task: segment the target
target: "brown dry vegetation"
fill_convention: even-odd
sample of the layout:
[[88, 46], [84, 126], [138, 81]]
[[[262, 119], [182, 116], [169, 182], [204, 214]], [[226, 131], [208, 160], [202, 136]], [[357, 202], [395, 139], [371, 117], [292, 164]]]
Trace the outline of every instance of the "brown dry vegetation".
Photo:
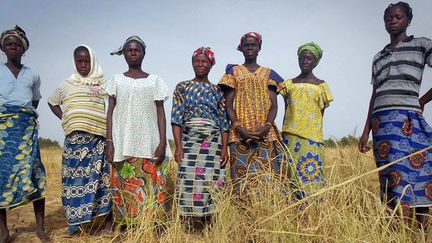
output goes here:
[[[101, 235], [93, 230], [88, 230], [80, 237], [65, 240], [62, 236], [67, 227], [61, 206], [60, 192], [61, 184], [60, 172], [61, 166], [61, 152], [58, 148], [42, 149], [42, 158], [48, 173], [48, 191], [46, 211], [46, 227], [55, 242], [116, 242], [120, 241], [129, 242], [286, 242], [432, 242], [432, 227], [428, 228], [427, 232], [418, 231], [406, 224], [380, 203], [378, 191], [378, 179], [376, 174], [368, 175], [344, 185], [330, 190], [316, 197], [310, 197], [304, 202], [299, 203], [295, 198], [282, 192], [277, 182], [270, 184], [261, 184], [259, 193], [250, 198], [250, 204], [245, 204], [234, 198], [228, 193], [219, 199], [219, 206], [213, 227], [208, 229], [200, 235], [187, 233], [181, 225], [175, 210], [170, 210], [166, 217], [160, 218], [153, 217], [151, 209], [145, 211], [142, 215], [142, 224], [124, 233], [117, 231], [109, 235]], [[354, 146], [349, 147], [325, 149], [325, 171], [331, 187], [374, 169], [375, 165], [372, 155], [361, 155]], [[38, 242], [33, 233], [34, 219], [31, 205], [26, 206], [9, 212], [9, 226], [15, 242]], [[159, 237], [155, 232], [155, 225], [159, 225], [159, 229], [164, 227], [164, 231]], [[173, 168], [170, 185], [172, 189], [176, 168]], [[94, 224], [89, 228], [96, 228]]]

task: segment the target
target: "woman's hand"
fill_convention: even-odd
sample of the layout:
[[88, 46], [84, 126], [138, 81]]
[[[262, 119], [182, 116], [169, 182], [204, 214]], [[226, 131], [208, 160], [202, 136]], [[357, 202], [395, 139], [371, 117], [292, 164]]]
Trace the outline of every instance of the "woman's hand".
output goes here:
[[367, 145], [369, 138], [369, 134], [363, 133], [363, 134], [360, 138], [358, 146], [359, 147], [359, 151], [363, 153], [364, 153], [368, 152], [371, 148]]
[[221, 153], [220, 161], [222, 169], [223, 168], [224, 168], [229, 160], [229, 156], [228, 153], [227, 148], [222, 148]]
[[108, 141], [106, 142], [105, 153], [106, 159], [109, 163], [113, 163], [114, 149], [113, 143], [112, 141]]
[[156, 162], [156, 166], [157, 165], [161, 164], [164, 160], [165, 158], [166, 144], [164, 143], [159, 143], [159, 144], [154, 153], [154, 156], [157, 158], [155, 164]]
[[236, 129], [236, 130], [239, 134], [242, 140], [247, 140], [245, 141], [252, 140], [258, 140], [261, 138], [255, 134], [248, 132], [247, 129], [241, 126], [237, 126]]
[[178, 145], [178, 147], [176, 144], [175, 148], [174, 157], [175, 161], [179, 164], [181, 163], [184, 157], [184, 154], [182, 145]]
[[268, 123], [266, 124], [262, 127], [261, 126], [258, 130], [258, 136], [263, 140], [267, 139], [269, 131], [270, 131], [271, 127], [272, 126]]

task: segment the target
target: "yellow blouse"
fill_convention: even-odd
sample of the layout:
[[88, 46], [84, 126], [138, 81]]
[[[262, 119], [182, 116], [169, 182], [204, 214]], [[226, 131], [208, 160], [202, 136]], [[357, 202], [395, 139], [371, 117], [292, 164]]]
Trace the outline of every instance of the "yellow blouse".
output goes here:
[[323, 142], [322, 124], [323, 122], [322, 110], [328, 107], [330, 102], [333, 101], [333, 97], [327, 84], [328, 83], [322, 83], [318, 85], [307, 83], [295, 83], [291, 80], [285, 80], [280, 86], [279, 92], [284, 98], [286, 106], [283, 128], [283, 132], [289, 133], [295, 135], [317, 142]]
[[[260, 127], [265, 125], [271, 105], [269, 87], [273, 86], [276, 92], [277, 85], [276, 81], [271, 78], [271, 69], [263, 67], [259, 67], [255, 72], [250, 72], [243, 64], [238, 66], [234, 66], [227, 71], [220, 81], [218, 85], [225, 85], [235, 90], [234, 102], [233, 106], [238, 120], [243, 127], [253, 132], [257, 132]], [[269, 141], [279, 140], [280, 136], [273, 126], [269, 132], [268, 137]], [[229, 143], [240, 141], [240, 137], [234, 129], [230, 133]]]

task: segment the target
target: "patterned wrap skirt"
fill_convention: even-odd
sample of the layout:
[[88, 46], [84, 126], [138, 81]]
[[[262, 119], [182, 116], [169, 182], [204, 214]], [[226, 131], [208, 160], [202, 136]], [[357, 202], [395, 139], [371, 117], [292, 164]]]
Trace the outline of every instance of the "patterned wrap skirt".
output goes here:
[[46, 176], [45, 169], [41, 161], [39, 145], [38, 140], [37, 115], [34, 109], [17, 106], [3, 105], [0, 108], [0, 209], [13, 208], [41, 198], [45, 197], [46, 193]]
[[[404, 110], [387, 110], [378, 112], [372, 114], [372, 129], [374, 154], [377, 166], [379, 167], [401, 158], [432, 145], [432, 129], [427, 123], [422, 115], [414, 111]], [[400, 198], [402, 207], [428, 207], [432, 205], [432, 153], [429, 149], [428, 151], [412, 156], [393, 165], [381, 171], [379, 175], [382, 201], [389, 203], [394, 206]], [[403, 192], [405, 187], [407, 192]]]
[[[239, 192], [245, 183], [252, 185], [251, 183], [256, 181], [257, 177], [261, 181], [267, 181], [269, 178], [265, 176], [263, 178], [258, 172], [266, 174], [270, 172], [274, 175], [285, 177], [287, 174], [286, 158], [283, 145], [280, 141], [276, 140], [274, 141], [253, 141], [249, 142], [241, 141], [230, 144], [230, 174], [233, 181], [235, 191]], [[252, 188], [250, 185], [248, 188]]]
[[131, 157], [121, 162], [114, 162], [112, 168], [111, 175], [112, 193], [114, 205], [114, 214], [116, 223], [120, 225], [135, 225], [139, 223], [139, 216], [142, 210], [146, 208], [155, 208], [161, 213], [159, 209], [163, 209], [162, 205], [166, 202], [166, 193], [165, 189], [168, 173], [170, 168], [168, 154], [162, 163], [156, 166], [153, 159]]
[[176, 197], [180, 215], [185, 216], [205, 216], [213, 213], [216, 210], [215, 201], [219, 195], [220, 197], [225, 184], [225, 168], [222, 168], [220, 163], [222, 144], [221, 130], [215, 123], [208, 119], [200, 118], [192, 118], [183, 126], [183, 146], [184, 158], [180, 165], [177, 178]]
[[104, 215], [110, 212], [112, 208], [112, 204], [110, 192], [108, 187], [110, 182], [109, 173], [110, 168], [109, 163], [105, 161], [105, 139], [104, 137], [81, 131], [75, 131], [66, 136], [64, 144], [64, 148], [62, 160], [62, 201], [68, 224], [71, 225], [77, 225], [91, 221], [95, 217]]
[[321, 188], [325, 185], [325, 180], [323, 170], [323, 143], [317, 142], [288, 133], [282, 133], [283, 142], [287, 147], [288, 151], [288, 161], [291, 169], [290, 178], [296, 188], [300, 189], [300, 193], [304, 196]]

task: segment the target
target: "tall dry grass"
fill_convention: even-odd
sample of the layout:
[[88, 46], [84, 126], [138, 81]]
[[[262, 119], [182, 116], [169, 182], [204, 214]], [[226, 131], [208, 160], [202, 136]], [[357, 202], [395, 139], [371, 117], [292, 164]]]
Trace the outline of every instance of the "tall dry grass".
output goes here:
[[[300, 203], [291, 193], [281, 189], [285, 186], [276, 180], [271, 183], [259, 183], [253, 185], [259, 190], [254, 193], [250, 193], [247, 202], [236, 197], [228, 191], [223, 195], [215, 195], [219, 206], [214, 218], [214, 223], [201, 234], [192, 234], [187, 232], [182, 225], [174, 205], [163, 217], [159, 216], [151, 209], [145, 209], [141, 216], [141, 224], [122, 233], [117, 230], [112, 235], [99, 235], [85, 234], [81, 237], [71, 240], [77, 242], [196, 242], [432, 242], [432, 226], [425, 232], [403, 222], [394, 212], [390, 211], [379, 201], [379, 186], [377, 174], [372, 174], [328, 191], [316, 197], [310, 197]], [[370, 171], [376, 168], [371, 154], [361, 155], [354, 146], [344, 148], [325, 149], [325, 173], [328, 180], [328, 188]], [[60, 191], [60, 151], [44, 149], [42, 155], [48, 171], [50, 186], [48, 190]], [[170, 178], [170, 187], [174, 186], [177, 167], [173, 166]], [[60, 233], [53, 236], [55, 242], [64, 241]]]

